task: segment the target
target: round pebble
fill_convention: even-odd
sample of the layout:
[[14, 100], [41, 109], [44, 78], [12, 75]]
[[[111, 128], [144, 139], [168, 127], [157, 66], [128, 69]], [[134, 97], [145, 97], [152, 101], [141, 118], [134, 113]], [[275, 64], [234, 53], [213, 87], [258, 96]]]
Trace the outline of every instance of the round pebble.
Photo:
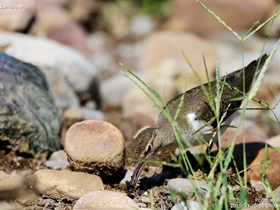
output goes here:
[[125, 154], [124, 152], [125, 148], [125, 144], [124, 139], [122, 134], [116, 127], [109, 123], [104, 121], [92, 120], [88, 120], [73, 124], [66, 133], [65, 142], [65, 150], [68, 156], [68, 160], [70, 164], [71, 169], [77, 171], [82, 171], [95, 174], [100, 176], [105, 182], [112, 182], [119, 177], [122, 173], [124, 166]]
[[109, 209], [113, 207], [116, 208], [132, 208], [138, 209], [138, 205], [131, 199], [123, 194], [116, 192], [115, 192], [103, 190], [101, 191], [93, 191], [81, 197], [76, 203], [73, 208], [73, 210], [84, 209], [97, 209], [101, 207], [104, 209]]
[[94, 190], [103, 190], [104, 188], [101, 178], [95, 175], [85, 173], [81, 172], [61, 171], [43, 169], [35, 172], [34, 175], [35, 181], [34, 186], [37, 191], [42, 194], [50, 195], [58, 197], [63, 196], [63, 195], [72, 198], [79, 198], [85, 194]]
[[168, 181], [168, 187], [170, 191], [182, 192], [183, 193], [187, 196], [192, 195], [196, 190], [199, 193], [203, 194], [207, 192], [207, 190], [209, 187], [207, 183], [202, 181], [185, 179], [186, 178], [176, 178]]

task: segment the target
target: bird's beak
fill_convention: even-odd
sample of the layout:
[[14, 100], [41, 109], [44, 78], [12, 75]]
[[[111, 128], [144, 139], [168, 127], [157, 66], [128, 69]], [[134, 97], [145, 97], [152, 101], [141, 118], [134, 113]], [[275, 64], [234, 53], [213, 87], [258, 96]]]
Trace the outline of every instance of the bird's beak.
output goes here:
[[131, 177], [130, 185], [133, 186], [135, 186], [136, 182], [137, 182], [143, 167], [144, 163], [142, 162], [138, 162], [135, 167], [135, 169]]

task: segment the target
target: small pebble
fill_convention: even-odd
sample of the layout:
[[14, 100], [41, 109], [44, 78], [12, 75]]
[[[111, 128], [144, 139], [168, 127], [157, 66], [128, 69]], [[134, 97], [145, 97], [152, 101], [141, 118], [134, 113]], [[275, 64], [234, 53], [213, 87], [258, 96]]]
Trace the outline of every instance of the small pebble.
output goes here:
[[181, 202], [174, 205], [171, 209], [172, 210], [199, 210], [203, 209], [198, 202], [190, 200], [187, 201], [187, 206], [185, 202], [181, 201]]
[[201, 194], [205, 194], [207, 191], [209, 187], [207, 183], [202, 181], [185, 179], [186, 178], [177, 178], [169, 180], [167, 185], [170, 191], [181, 192], [185, 194], [187, 196], [191, 195], [196, 191]]

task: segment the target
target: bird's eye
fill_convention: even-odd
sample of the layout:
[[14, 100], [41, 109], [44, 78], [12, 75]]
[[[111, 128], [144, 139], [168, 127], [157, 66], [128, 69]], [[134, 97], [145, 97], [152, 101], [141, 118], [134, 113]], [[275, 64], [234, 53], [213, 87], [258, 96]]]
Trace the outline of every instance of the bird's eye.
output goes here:
[[148, 154], [152, 149], [152, 145], [150, 144], [149, 143], [146, 147], [145, 154]]

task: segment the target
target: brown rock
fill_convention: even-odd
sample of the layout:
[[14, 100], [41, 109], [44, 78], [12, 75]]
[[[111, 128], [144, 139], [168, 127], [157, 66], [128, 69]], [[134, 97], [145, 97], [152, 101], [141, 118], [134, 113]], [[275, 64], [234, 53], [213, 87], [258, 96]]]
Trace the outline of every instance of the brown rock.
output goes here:
[[0, 28], [1, 30], [14, 31], [22, 31], [26, 29], [33, 16], [35, 15], [36, 1], [34, 0], [12, 0], [14, 1], [6, 0], [1, 0], [0, 24]]
[[[97, 209], [101, 207], [103, 207], [105, 208], [103, 209], [118, 208], [133, 208], [138, 209], [138, 205], [131, 199], [123, 194], [117, 192], [113, 192], [104, 190], [105, 191], [93, 191], [85, 195], [78, 200], [75, 205], [73, 209], [75, 210], [82, 209]], [[109, 208], [106, 208], [104, 207], [108, 207]]]
[[72, 169], [76, 171], [83, 171], [96, 174], [102, 177], [103, 181], [109, 182], [113, 182], [120, 175], [123, 170], [124, 164], [124, 139], [122, 134], [116, 127], [109, 123], [104, 121], [87, 120], [75, 124], [70, 127], [66, 134], [65, 141], [65, 150], [68, 156], [68, 160]]
[[[271, 14], [270, 9], [276, 3], [272, 0], [261, 0], [257, 1], [253, 0], [249, 0], [245, 1], [241, 0], [226, 2], [218, 0], [202, 0], [203, 3], [218, 16], [234, 30], [248, 30], [253, 24], [255, 22], [259, 20], [263, 21]], [[209, 33], [221, 30], [228, 30], [221, 24], [198, 3], [192, 0], [176, 0], [170, 16], [167, 23], [166, 22], [166, 27], [171, 28], [178, 30], [186, 30], [194, 32], [201, 35], [208, 35]]]
[[37, 3], [38, 5], [36, 13], [36, 17], [38, 22], [39, 28], [44, 32], [47, 37], [57, 41], [65, 45], [67, 45], [77, 50], [85, 55], [89, 57], [94, 52], [89, 48], [87, 47], [86, 42], [86, 33], [84, 29], [72, 18], [57, 4], [53, 2], [42, 0], [38, 0]]
[[[160, 31], [154, 33], [150, 36], [146, 38], [145, 43], [145, 51], [142, 58], [140, 58], [139, 63], [139, 69], [144, 72], [152, 71], [154, 69], [164, 63], [172, 61], [174, 68], [168, 69], [172, 72], [175, 67], [176, 73], [176, 79], [174, 82], [177, 86], [178, 92], [183, 92], [188, 78], [188, 83], [187, 90], [195, 86], [199, 85], [198, 81], [192, 70], [188, 64], [181, 51], [183, 51], [202, 80], [203, 82], [207, 82], [204, 64], [203, 59], [203, 54], [206, 60], [207, 68], [209, 74], [210, 80], [212, 80], [215, 72], [216, 53], [213, 45], [209, 42], [191, 33], [182, 32]], [[162, 74], [166, 75], [166, 69], [163, 68]], [[156, 77], [152, 78], [153, 80], [159, 77], [160, 73], [155, 75]], [[165, 60], [168, 58], [169, 61]]]
[[[263, 181], [262, 180], [262, 175], [261, 173], [265, 165], [266, 159], [266, 153], [265, 144], [263, 143], [248, 143], [244, 146], [246, 146], [246, 159], [248, 167], [247, 176], [249, 180]], [[266, 170], [265, 169], [265, 174], [267, 178], [271, 183], [272, 184], [272, 188], [275, 189], [279, 186], [280, 186], [280, 179], [279, 175], [280, 171], [280, 153], [275, 149], [269, 146], [268, 145], [269, 163], [269, 164]], [[240, 170], [244, 170], [243, 165], [243, 144], [239, 144], [235, 146], [235, 147], [233, 155], [239, 169]]]
[[34, 176], [35, 180], [35, 185], [34, 183], [35, 188], [39, 193], [54, 196], [58, 198], [63, 197], [63, 195], [67, 196], [71, 198], [79, 198], [85, 194], [94, 190], [102, 190], [104, 189], [102, 181], [98, 176], [81, 172], [61, 171], [43, 169], [35, 172]]

